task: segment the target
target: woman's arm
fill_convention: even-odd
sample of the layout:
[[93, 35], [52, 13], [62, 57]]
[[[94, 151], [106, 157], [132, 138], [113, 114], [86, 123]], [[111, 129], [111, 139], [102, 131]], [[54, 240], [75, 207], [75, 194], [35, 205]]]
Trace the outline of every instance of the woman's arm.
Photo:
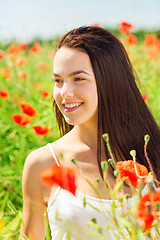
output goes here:
[[44, 212], [46, 207], [42, 196], [42, 185], [39, 177], [42, 169], [41, 170], [41, 165], [39, 162], [38, 156], [36, 151], [33, 151], [27, 158], [25, 164], [23, 172], [22, 182], [23, 200], [23, 219], [21, 231], [19, 238], [19, 240], [22, 240], [25, 235], [28, 237], [31, 236], [31, 239], [36, 240], [44, 240], [45, 238], [45, 231], [44, 216]]

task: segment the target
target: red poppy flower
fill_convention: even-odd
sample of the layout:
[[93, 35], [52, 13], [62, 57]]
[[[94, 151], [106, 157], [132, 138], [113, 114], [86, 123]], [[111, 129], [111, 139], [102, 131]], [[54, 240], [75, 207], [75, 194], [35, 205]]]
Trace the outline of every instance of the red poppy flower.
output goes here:
[[133, 25], [129, 23], [124, 21], [125, 22], [121, 22], [119, 25], [119, 32], [128, 34], [133, 28]]
[[153, 221], [157, 218], [159, 217], [160, 211], [159, 207], [160, 203], [160, 190], [159, 188], [152, 192], [152, 193], [150, 192], [141, 197], [137, 206], [136, 212], [136, 216], [141, 220], [145, 222], [144, 223], [142, 226], [142, 227], [144, 231], [148, 231], [152, 226]]
[[27, 50], [28, 46], [28, 44], [26, 43], [21, 43], [19, 47], [20, 47], [21, 50]]
[[36, 68], [40, 70], [45, 71], [49, 69], [50, 68], [48, 64], [47, 63], [39, 62], [38, 64], [37, 62]]
[[149, 34], [145, 35], [144, 45], [147, 47], [153, 46], [156, 42], [157, 40], [157, 35], [155, 34], [147, 35]]
[[0, 96], [3, 98], [8, 98], [9, 96], [8, 92], [1, 89], [0, 90]]
[[145, 102], [146, 101], [148, 100], [148, 96], [147, 93], [142, 93], [141, 95]]
[[19, 67], [25, 66], [28, 60], [26, 59], [28, 58], [25, 58], [17, 57], [15, 61], [15, 65]]
[[5, 56], [5, 52], [4, 51], [0, 49], [0, 60], [4, 58]]
[[20, 49], [19, 45], [18, 45], [14, 44], [16, 45], [12, 45], [8, 48], [8, 52], [9, 54], [14, 56], [18, 55], [19, 51], [20, 53]]
[[35, 42], [33, 46], [31, 47], [33, 48], [30, 48], [30, 51], [29, 49], [30, 53], [38, 53], [40, 50], [40, 44], [36, 42]]
[[43, 183], [47, 186], [58, 185], [62, 188], [70, 192], [71, 192], [74, 196], [76, 191], [75, 178], [75, 169], [74, 167], [62, 166], [57, 166], [56, 162], [54, 162], [51, 167], [43, 171], [40, 175], [40, 177]]
[[24, 102], [20, 104], [21, 110], [28, 115], [32, 117], [37, 117], [38, 116], [37, 111], [36, 109], [32, 107], [29, 103], [25, 102]]
[[41, 93], [41, 98], [46, 98], [50, 96], [50, 92], [46, 91], [48, 90], [43, 90]]
[[[117, 162], [116, 166], [116, 170], [119, 171], [119, 174], [116, 180], [119, 182], [119, 181], [123, 180], [123, 178], [127, 177], [127, 180], [125, 180], [129, 182], [134, 186], [132, 187], [137, 188], [139, 183], [142, 182], [144, 182], [146, 178], [144, 176], [146, 176], [147, 178], [148, 171], [146, 167], [140, 164], [136, 163], [132, 160], [126, 160], [128, 161], [123, 161]], [[136, 165], [137, 170], [138, 174], [138, 177], [136, 173], [135, 166]], [[145, 178], [140, 178], [139, 176], [142, 176]]]
[[27, 77], [27, 73], [25, 72], [18, 72], [18, 80], [21, 82], [23, 82], [26, 77]]
[[10, 70], [6, 69], [2, 69], [0, 74], [1, 74], [2, 77], [4, 77], [4, 79], [9, 80], [11, 79], [11, 74]]
[[128, 45], [135, 45], [137, 42], [137, 37], [135, 35], [131, 34], [130, 34], [128, 35], [127, 36], [126, 41]]
[[37, 124], [33, 126], [32, 127], [36, 133], [36, 134], [40, 135], [44, 135], [43, 136], [49, 133], [51, 130], [47, 125], [42, 125], [44, 126]]
[[23, 126], [25, 126], [32, 123], [32, 119], [28, 116], [21, 113], [16, 113], [18, 114], [13, 114], [12, 117], [13, 121], [17, 124]]

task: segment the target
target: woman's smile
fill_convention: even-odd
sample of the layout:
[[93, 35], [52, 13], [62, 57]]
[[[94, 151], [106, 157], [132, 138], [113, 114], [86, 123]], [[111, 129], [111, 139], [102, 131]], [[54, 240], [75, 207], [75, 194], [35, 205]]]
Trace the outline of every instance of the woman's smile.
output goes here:
[[69, 103], [63, 104], [64, 107], [64, 111], [67, 112], [72, 112], [81, 107], [83, 104], [84, 103], [81, 102], [77, 103]]

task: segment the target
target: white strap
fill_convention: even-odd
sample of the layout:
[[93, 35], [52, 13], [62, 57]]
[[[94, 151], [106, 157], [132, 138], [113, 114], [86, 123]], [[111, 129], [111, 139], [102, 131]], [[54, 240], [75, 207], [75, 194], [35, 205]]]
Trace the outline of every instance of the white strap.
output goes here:
[[51, 145], [51, 143], [48, 143], [47, 145], [49, 148], [54, 159], [58, 166], [60, 166], [60, 164], [57, 158]]

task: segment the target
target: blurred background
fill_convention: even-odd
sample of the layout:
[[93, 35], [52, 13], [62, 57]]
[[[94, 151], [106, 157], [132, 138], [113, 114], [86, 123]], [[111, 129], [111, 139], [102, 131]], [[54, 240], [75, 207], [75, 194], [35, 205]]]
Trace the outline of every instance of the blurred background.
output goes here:
[[[22, 173], [25, 160], [28, 154], [34, 150], [58, 139], [59, 135], [58, 127], [56, 121], [52, 108], [53, 99], [52, 95], [54, 83], [53, 84], [52, 73], [55, 46], [60, 35], [76, 27], [87, 25], [93, 25], [97, 24], [112, 31], [119, 39], [125, 47], [135, 70], [138, 74], [140, 79], [138, 86], [144, 100], [150, 109], [158, 124], [160, 124], [160, 17], [160, 0], [67, 0], [0, 0], [0, 130], [0, 236], [0, 240], [16, 240], [19, 234], [22, 217], [22, 209], [23, 205], [22, 192]], [[51, 240], [50, 230], [48, 227], [46, 236], [46, 240]]]
[[20, 42], [23, 41], [30, 41], [36, 38], [43, 39], [49, 39], [62, 34], [67, 31], [75, 27], [97, 23], [110, 28], [116, 28], [121, 20], [130, 22], [135, 26], [135, 30], [140, 29], [156, 29], [160, 28], [160, 0], [111, 0], [83, 0], [79, 1], [73, 0], [16, 0], [0, 0], [1, 11], [0, 16], [0, 41], [8, 41], [16, 39]]

